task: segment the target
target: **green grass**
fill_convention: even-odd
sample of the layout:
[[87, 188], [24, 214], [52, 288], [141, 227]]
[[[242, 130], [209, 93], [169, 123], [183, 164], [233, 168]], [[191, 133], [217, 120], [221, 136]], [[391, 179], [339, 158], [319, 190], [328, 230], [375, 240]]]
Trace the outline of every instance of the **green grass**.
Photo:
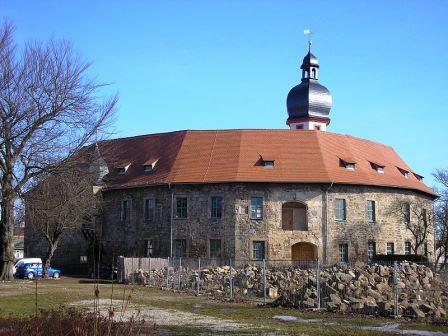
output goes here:
[[[217, 301], [204, 296], [197, 296], [136, 286], [114, 285], [113, 300], [126, 300], [127, 296], [132, 292], [132, 303], [148, 307], [163, 309], [172, 309], [251, 325], [247, 328], [232, 332], [232, 334], [258, 334], [262, 332], [276, 332], [293, 335], [303, 333], [313, 336], [332, 335], [372, 335], [388, 334], [374, 331], [356, 329], [357, 326], [379, 326], [396, 321], [391, 319], [359, 315], [344, 315], [325, 312], [316, 312], [276, 307], [262, 307], [247, 303], [234, 303]], [[45, 309], [58, 308], [79, 300], [94, 300], [94, 283], [82, 283], [77, 279], [65, 278], [59, 281], [49, 280], [39, 280], [38, 285], [38, 309]], [[18, 281], [11, 283], [0, 283], [0, 316], [23, 316], [35, 314], [35, 283], [27, 281]], [[401, 321], [403, 329], [413, 329], [448, 332], [447, 326]], [[206, 331], [203, 327], [191, 325], [171, 326], [163, 328], [178, 334], [193, 335]], [[318, 319], [324, 321], [306, 323], [277, 321], [272, 318], [276, 315], [286, 315], [293, 316], [303, 319]], [[100, 284], [100, 299], [110, 299], [112, 288], [111, 284]]]

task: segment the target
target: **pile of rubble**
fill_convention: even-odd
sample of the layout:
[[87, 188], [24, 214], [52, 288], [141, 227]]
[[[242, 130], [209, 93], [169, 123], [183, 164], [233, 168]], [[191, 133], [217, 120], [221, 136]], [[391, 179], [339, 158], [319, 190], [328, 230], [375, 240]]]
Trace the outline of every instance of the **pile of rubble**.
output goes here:
[[[378, 265], [361, 265], [357, 266], [337, 265], [320, 270], [319, 296], [316, 269], [304, 269], [296, 267], [268, 268], [265, 275], [261, 266], [247, 265], [239, 268], [231, 268], [227, 266], [202, 269], [200, 273], [184, 267], [180, 273], [170, 267], [168, 277], [166, 268], [146, 272], [139, 270], [135, 277], [137, 282], [159, 287], [169, 287], [186, 291], [197, 291], [198, 285], [202, 294], [214, 295], [228, 297], [230, 293], [230, 279], [232, 279], [232, 289], [234, 297], [239, 298], [250, 296], [263, 296], [266, 282], [266, 292], [274, 305], [301, 308], [317, 308], [319, 298], [321, 307], [330, 311], [349, 312], [390, 316], [394, 311], [394, 267]], [[405, 316], [439, 318], [446, 318], [448, 305], [448, 286], [430, 268], [410, 263], [402, 263], [396, 273], [398, 293], [398, 313]]]

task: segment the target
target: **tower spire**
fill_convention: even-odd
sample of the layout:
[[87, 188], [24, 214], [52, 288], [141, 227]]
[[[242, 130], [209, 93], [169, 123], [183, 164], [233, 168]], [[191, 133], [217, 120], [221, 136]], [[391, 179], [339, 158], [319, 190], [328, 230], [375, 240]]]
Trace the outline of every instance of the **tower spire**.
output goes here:
[[288, 114], [287, 125], [292, 129], [317, 130], [325, 131], [330, 121], [329, 114], [332, 104], [332, 98], [330, 92], [322, 85], [318, 81], [319, 63], [317, 59], [311, 51], [312, 42], [310, 36], [312, 34], [311, 30], [307, 29], [303, 33], [308, 36], [308, 52], [303, 59], [301, 67], [302, 74], [301, 83], [290, 90], [287, 99], [287, 106]]

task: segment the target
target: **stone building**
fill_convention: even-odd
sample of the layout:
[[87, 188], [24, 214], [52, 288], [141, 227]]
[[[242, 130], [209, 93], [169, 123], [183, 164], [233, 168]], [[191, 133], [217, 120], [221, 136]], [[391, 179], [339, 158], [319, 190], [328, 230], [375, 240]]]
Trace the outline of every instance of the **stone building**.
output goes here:
[[[418, 220], [412, 208], [419, 207], [426, 213], [431, 213], [435, 193], [422, 182], [423, 177], [413, 171], [391, 147], [371, 141], [326, 131], [330, 121], [329, 115], [332, 103], [330, 92], [318, 82], [319, 63], [310, 50], [303, 60], [301, 83], [290, 90], [287, 99], [288, 129], [256, 130], [187, 130], [102, 141], [90, 147], [92, 158], [91, 169], [97, 171], [104, 200], [104, 212], [98, 238], [104, 259], [113, 255], [138, 256], [185, 257], [288, 260], [322, 260], [327, 263], [356, 261], [366, 261], [376, 254], [410, 254], [413, 242], [412, 236], [406, 228], [405, 220]], [[433, 259], [434, 236], [431, 230], [420, 252]], [[70, 254], [86, 260], [85, 251], [72, 251]], [[64, 246], [56, 254], [64, 257]]]

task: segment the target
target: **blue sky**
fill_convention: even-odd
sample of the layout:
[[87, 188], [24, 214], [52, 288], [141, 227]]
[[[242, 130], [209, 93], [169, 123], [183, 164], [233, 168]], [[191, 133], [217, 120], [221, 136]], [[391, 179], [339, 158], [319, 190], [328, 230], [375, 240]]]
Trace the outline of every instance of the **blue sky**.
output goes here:
[[117, 137], [183, 129], [248, 128], [286, 128], [286, 96], [290, 88], [300, 81], [299, 67], [306, 50], [306, 40], [302, 30], [309, 27], [314, 31], [313, 50], [321, 63], [320, 82], [330, 89], [334, 100], [329, 131], [357, 136], [391, 145], [415, 171], [425, 176], [427, 185], [435, 184], [431, 174], [438, 168], [448, 168], [448, 107], [446, 103], [448, 94], [448, 25], [446, 21], [448, 1], [411, 1], [286, 1], [280, 0], [188, 1], [51, 1], [0, 0], [0, 17], [7, 18], [15, 24], [17, 41], [21, 43], [30, 39], [45, 40], [51, 37], [69, 39], [84, 57], [94, 62], [90, 73], [101, 81], [113, 83], [106, 91], [118, 91], [120, 96], [116, 125]]

